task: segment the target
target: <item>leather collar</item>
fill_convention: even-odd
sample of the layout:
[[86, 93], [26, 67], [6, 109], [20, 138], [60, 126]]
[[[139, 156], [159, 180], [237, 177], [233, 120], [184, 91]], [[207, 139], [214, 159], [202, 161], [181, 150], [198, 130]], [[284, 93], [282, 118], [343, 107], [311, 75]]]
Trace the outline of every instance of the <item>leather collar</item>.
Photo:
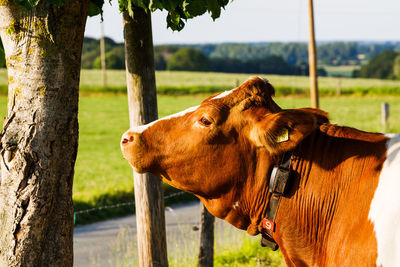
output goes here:
[[275, 221], [276, 215], [278, 211], [280, 201], [282, 196], [286, 196], [288, 187], [290, 181], [291, 169], [291, 159], [293, 154], [293, 150], [285, 153], [282, 158], [280, 165], [275, 165], [272, 170], [269, 181], [269, 192], [272, 193], [266, 209], [266, 214], [262, 221], [262, 230], [261, 232], [262, 236], [260, 244], [264, 247], [266, 246], [270, 248], [274, 251], [280, 248], [273, 238], [272, 235], [275, 230]]

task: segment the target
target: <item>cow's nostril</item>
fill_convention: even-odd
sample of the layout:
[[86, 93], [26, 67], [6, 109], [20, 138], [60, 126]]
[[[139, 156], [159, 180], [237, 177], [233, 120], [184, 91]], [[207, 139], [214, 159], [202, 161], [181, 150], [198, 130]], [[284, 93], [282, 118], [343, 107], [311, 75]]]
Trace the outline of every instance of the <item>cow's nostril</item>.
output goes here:
[[134, 137], [132, 136], [130, 136], [129, 141], [129, 142], [133, 142], [134, 141]]
[[126, 138], [123, 138], [122, 143], [125, 144], [129, 142], [130, 141]]

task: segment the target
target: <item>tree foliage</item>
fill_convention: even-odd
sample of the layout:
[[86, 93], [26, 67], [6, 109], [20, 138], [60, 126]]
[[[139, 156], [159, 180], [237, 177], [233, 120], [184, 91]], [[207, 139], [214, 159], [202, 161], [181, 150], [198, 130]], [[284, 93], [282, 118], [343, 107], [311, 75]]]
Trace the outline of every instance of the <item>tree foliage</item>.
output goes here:
[[[124, 48], [122, 47], [115, 47], [115, 48], [105, 54], [106, 69], [118, 69], [122, 70], [125, 69], [125, 57]], [[99, 56], [94, 60], [93, 64], [93, 68], [96, 69], [101, 69], [101, 57]]]
[[207, 12], [210, 13], [213, 20], [219, 17], [221, 13], [221, 9], [225, 7], [228, 4], [229, 0], [119, 0], [119, 7], [121, 12], [126, 11], [134, 18], [133, 6], [138, 6], [144, 8], [146, 12], [158, 10], [165, 10], [168, 12], [167, 19], [167, 26], [173, 30], [179, 31], [184, 28], [186, 20], [199, 16]]
[[[102, 13], [102, 9], [104, 2], [104, 0], [90, 0], [89, 16], [94, 16]], [[28, 11], [35, 7], [39, 4], [40, 1], [45, 1], [43, 0], [14, 0], [15, 4], [20, 6], [24, 9], [22, 10]], [[47, 2], [51, 4], [55, 5], [59, 7], [65, 4], [68, 0], [44, 0]]]
[[[213, 20], [217, 19], [220, 15], [222, 10], [229, 2], [229, 0], [119, 0], [119, 8], [121, 12], [127, 11], [131, 17], [134, 17], [134, 6], [142, 7], [147, 12], [153, 12], [157, 10], [165, 10], [168, 12], [167, 19], [167, 27], [168, 27], [175, 31], [179, 31], [184, 28], [186, 20], [202, 15], [207, 12], [210, 13]], [[28, 11], [38, 5], [40, 1], [46, 1], [57, 6], [62, 6], [67, 0], [14, 0], [14, 3], [21, 6], [24, 10]], [[104, 0], [90, 0], [89, 16], [94, 16], [102, 13], [102, 9], [104, 4]]]
[[394, 68], [395, 59], [399, 56], [399, 53], [392, 51], [384, 51], [373, 58], [365, 65], [358, 71], [354, 73], [354, 76], [359, 77], [369, 78], [388, 79], [392, 79], [396, 78], [393, 72]]
[[197, 71], [210, 71], [210, 64], [208, 59], [203, 53], [196, 49], [184, 47], [178, 50], [170, 59], [167, 64], [167, 70], [176, 70]]

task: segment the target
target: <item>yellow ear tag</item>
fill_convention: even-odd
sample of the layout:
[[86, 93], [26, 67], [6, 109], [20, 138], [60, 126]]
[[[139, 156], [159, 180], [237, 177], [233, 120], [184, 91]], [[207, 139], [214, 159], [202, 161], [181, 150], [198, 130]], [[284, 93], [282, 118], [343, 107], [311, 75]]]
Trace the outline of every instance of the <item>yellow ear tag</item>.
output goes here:
[[289, 133], [287, 128], [284, 128], [279, 134], [276, 139], [277, 143], [279, 143], [284, 142], [289, 140]]

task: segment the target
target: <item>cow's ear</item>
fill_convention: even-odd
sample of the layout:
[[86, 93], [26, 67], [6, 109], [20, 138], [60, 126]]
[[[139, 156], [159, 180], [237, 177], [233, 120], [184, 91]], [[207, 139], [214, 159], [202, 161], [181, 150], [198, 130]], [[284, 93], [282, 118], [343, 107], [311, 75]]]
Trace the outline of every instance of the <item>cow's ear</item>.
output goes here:
[[[269, 114], [256, 123], [250, 132], [250, 140], [258, 147], [265, 147], [269, 150], [271, 154], [276, 155], [293, 149], [306, 137], [317, 128], [320, 123], [325, 121], [320, 118], [321, 114], [317, 114], [308, 110], [282, 110], [281, 112]], [[326, 121], [328, 121], [327, 117], [324, 117]]]

